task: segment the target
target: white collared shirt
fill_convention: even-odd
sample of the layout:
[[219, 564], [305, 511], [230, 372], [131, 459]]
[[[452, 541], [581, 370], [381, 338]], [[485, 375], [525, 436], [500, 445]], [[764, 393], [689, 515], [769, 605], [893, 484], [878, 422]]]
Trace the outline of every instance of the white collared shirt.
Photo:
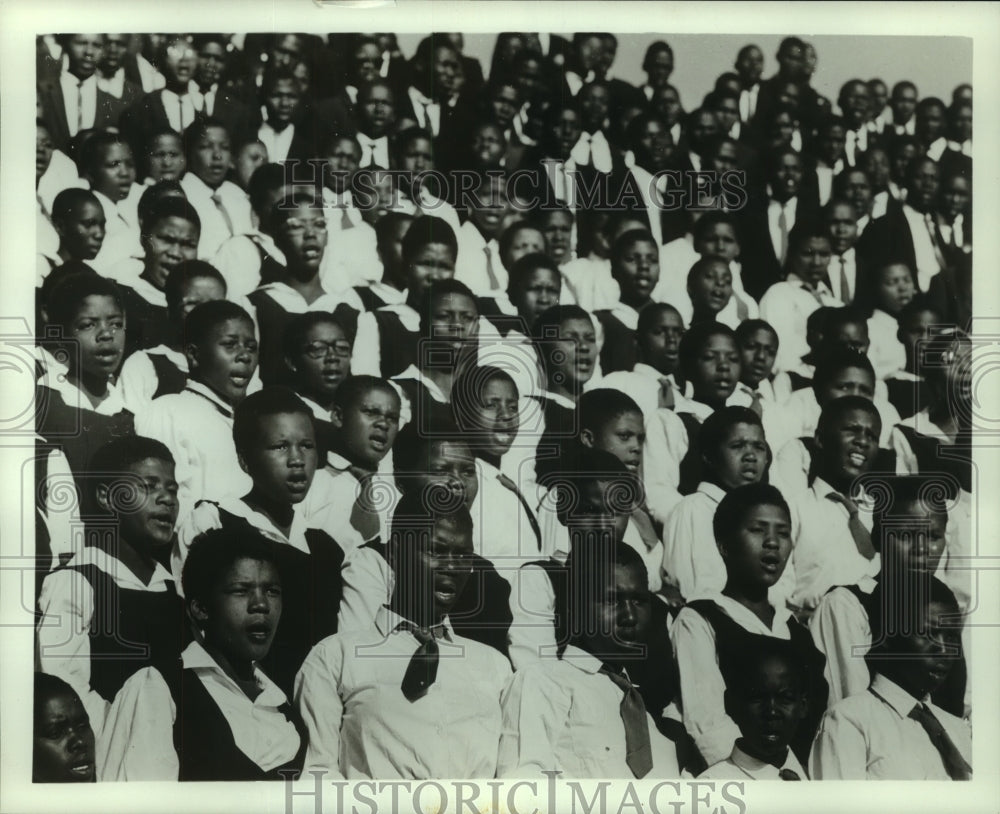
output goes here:
[[878, 380], [885, 380], [906, 367], [906, 349], [897, 337], [898, 323], [895, 317], [879, 308], [875, 308], [867, 323], [870, 342], [869, 354]]
[[786, 242], [784, 247], [786, 252], [790, 250], [789, 236], [796, 222], [797, 206], [797, 196], [793, 196], [784, 202], [780, 202], [770, 196], [770, 187], [767, 211], [768, 229], [775, 255], [781, 265], [785, 262], [785, 257], [782, 253], [782, 242], [780, 224], [780, 215], [784, 211], [786, 223]]
[[919, 212], [907, 204], [903, 204], [902, 211], [910, 229], [916, 263], [917, 288], [923, 292], [927, 292], [931, 279], [942, 269], [938, 258], [925, 214]]
[[[531, 664], [516, 672], [503, 698], [503, 732], [500, 743], [497, 777], [540, 777], [543, 772], [560, 771], [567, 778], [634, 778], [626, 760], [626, 732], [620, 709], [625, 691], [600, 671], [604, 664], [594, 656], [572, 645], [567, 647], [561, 659]], [[653, 765], [649, 777], [679, 777], [675, 744], [657, 731], [653, 715], [660, 715], [660, 710], [646, 711]]]
[[[75, 137], [80, 130], [86, 130], [94, 127], [96, 119], [98, 82], [96, 72], [83, 81], [64, 69], [60, 75], [59, 80], [63, 95], [67, 122], [70, 135]], [[81, 93], [82, 95], [82, 115], [81, 112]]]
[[137, 210], [138, 200], [145, 188], [134, 183], [127, 197], [116, 203], [99, 191], [91, 190], [102, 206], [105, 217], [105, 236], [97, 256], [88, 263], [101, 274], [108, 275], [113, 268], [124, 260], [143, 256], [144, 252], [140, 240]]
[[[309, 527], [321, 528], [337, 541], [346, 554], [365, 544], [365, 538], [351, 523], [352, 510], [361, 492], [360, 482], [351, 470], [352, 463], [338, 453], [328, 450], [326, 467], [319, 469], [302, 505], [303, 513]], [[388, 505], [378, 513], [379, 525], [379, 534], [382, 540], [388, 540], [388, 527], [393, 505]], [[394, 485], [387, 483], [389, 479], [383, 475], [375, 474], [381, 488], [394, 490]]]
[[287, 159], [295, 132], [295, 124], [289, 124], [279, 131], [274, 128], [271, 124], [265, 121], [258, 130], [257, 136], [267, 149], [269, 163], [280, 163]]
[[114, 381], [109, 381], [105, 397], [101, 402], [94, 406], [87, 394], [65, 375], [65, 370], [59, 369], [46, 370], [45, 375], [39, 380], [38, 384], [59, 393], [67, 407], [83, 410], [106, 416], [116, 415], [126, 409], [121, 388]]
[[363, 631], [337, 633], [319, 642], [311, 651], [295, 679], [295, 701], [310, 738], [303, 771], [322, 770], [334, 778], [422, 779], [440, 777], [469, 779], [495, 776], [501, 729], [501, 695], [511, 675], [510, 666], [498, 650], [456, 635], [444, 621], [451, 638], [437, 640], [440, 655], [436, 678], [425, 696], [412, 703], [403, 696], [400, 685], [419, 644], [412, 632], [399, 626], [406, 621], [384, 606], [377, 613], [374, 625]]
[[[202, 180], [191, 172], [186, 172], [180, 182], [189, 202], [198, 214], [201, 224], [201, 231], [198, 249], [198, 259], [211, 260], [225, 241], [234, 235], [249, 234], [254, 231], [249, 200], [245, 192], [235, 184], [226, 180], [215, 190], [210, 189]], [[219, 198], [227, 213], [232, 224], [232, 231], [227, 224], [226, 220], [216, 203], [215, 196]]]
[[424, 129], [430, 131], [433, 136], [439, 135], [441, 122], [441, 108], [440, 104], [430, 99], [412, 85], [406, 90], [411, 101], [419, 126]]
[[[62, 678], [74, 688], [83, 702], [96, 736], [101, 734], [109, 705], [100, 694], [90, 688], [91, 671], [90, 628], [96, 611], [108, 612], [104, 605], [110, 597], [96, 597], [91, 583], [78, 571], [67, 568], [50, 573], [43, 581], [38, 606], [42, 618], [36, 630], [38, 657], [42, 671]], [[170, 572], [157, 562], [148, 584], [144, 583], [122, 562], [104, 550], [85, 545], [68, 561], [70, 567], [92, 565], [109, 576], [120, 589], [162, 593], [175, 584]]]
[[611, 149], [606, 137], [600, 129], [594, 133], [582, 132], [578, 141], [571, 151], [571, 156], [578, 166], [586, 166], [591, 165], [600, 173], [610, 173], [612, 169], [612, 162]]
[[[809, 762], [811, 775], [816, 780], [950, 780], [940, 754], [921, 724], [908, 716], [920, 701], [878, 672], [872, 680], [870, 689], [842, 700], [826, 712], [812, 749]], [[943, 728], [964, 759], [971, 765], [972, 756], [970, 727], [964, 722], [924, 699], [924, 703]]]
[[[829, 591], [821, 597], [809, 622], [809, 627], [815, 646], [826, 658], [824, 676], [830, 688], [828, 707], [842, 699], [866, 691], [870, 681], [870, 673], [864, 657], [871, 645], [871, 633], [870, 620], [861, 603], [851, 590], [842, 586]], [[877, 585], [875, 578], [865, 576], [857, 583], [857, 587], [866, 594], [871, 594]]]
[[185, 516], [199, 499], [219, 500], [225, 497], [246, 495], [252, 485], [249, 477], [240, 467], [232, 435], [233, 425], [232, 408], [208, 387], [197, 381], [189, 380], [184, 392], [157, 397], [135, 417], [136, 433], [162, 441], [173, 454], [175, 461], [175, 475], [178, 485], [179, 518]]
[[180, 95], [173, 91], [165, 88], [161, 91], [161, 101], [171, 128], [182, 134], [194, 121], [196, 116], [201, 110], [203, 100], [200, 94], [196, 94], [189, 91]]
[[760, 87], [760, 82], [754, 84], [751, 88], [741, 90], [739, 102], [740, 120], [745, 123], [749, 123], [755, 114]]
[[760, 760], [747, 754], [738, 745], [734, 745], [731, 756], [711, 766], [698, 776], [698, 780], [729, 780], [780, 780], [780, 771], [789, 770], [795, 773], [801, 781], [809, 780], [808, 774], [797, 759], [791, 749], [787, 750], [786, 758], [780, 767]]
[[598, 309], [609, 308], [620, 299], [620, 289], [618, 283], [612, 278], [610, 270], [610, 260], [592, 255], [587, 257], [573, 259], [563, 264], [560, 268], [563, 284], [560, 297], [560, 304], [576, 304], [591, 312]]
[[[495, 239], [486, 240], [472, 221], [467, 221], [457, 233], [458, 243], [458, 257], [456, 265], [455, 279], [467, 285], [476, 296], [487, 296], [506, 291], [508, 282], [508, 273], [500, 257], [499, 245]], [[496, 283], [495, 287], [491, 282], [487, 268], [487, 249], [490, 254], [490, 263]]]
[[119, 67], [112, 76], [108, 77], [101, 75], [97, 75], [97, 85], [98, 89], [118, 99], [121, 99], [124, 91], [125, 73], [124, 67]]
[[390, 164], [388, 136], [373, 138], [362, 132], [357, 132], [356, 137], [362, 149], [362, 157], [358, 165], [362, 168], [376, 166], [387, 170]]
[[615, 389], [627, 394], [635, 401], [642, 411], [646, 422], [651, 421], [659, 409], [661, 384], [661, 380], [667, 379], [673, 393], [675, 405], [683, 400], [685, 395], [678, 385], [673, 374], [664, 374], [647, 364], [640, 362], [634, 365], [632, 371], [615, 371], [602, 377], [600, 388]]
[[[791, 501], [794, 546], [791, 561], [795, 575], [795, 589], [790, 598], [791, 603], [796, 607], [812, 609], [829, 589], [834, 586], [856, 584], [865, 577], [874, 577], [880, 569], [880, 556], [876, 553], [872, 559], [865, 558], [859, 551], [850, 530], [848, 510], [843, 504], [827, 497], [837, 491], [818, 476], [809, 488]], [[873, 502], [863, 494], [854, 496], [859, 509], [858, 518], [870, 533], [873, 521], [872, 514]]]
[[160, 345], [153, 348], [135, 351], [126, 359], [121, 369], [118, 382], [126, 408], [136, 415], [150, 404], [159, 384], [158, 377], [151, 356], [156, 355], [164, 356], [186, 375], [188, 371], [188, 362], [185, 354], [164, 345]]
[[942, 136], [937, 139], [926, 148], [925, 155], [936, 162], [939, 161], [942, 155], [948, 148], [948, 143], [946, 138]]
[[[836, 299], [849, 304], [853, 301], [856, 293], [856, 279], [857, 273], [855, 248], [851, 247], [841, 255], [832, 254], [828, 274], [831, 292]], [[848, 287], [847, 293], [841, 291], [841, 271], [842, 267], [846, 276]]]
[[[710, 622], [697, 611], [690, 608], [682, 608], [669, 632], [676, 660], [680, 670], [680, 695], [679, 702], [684, 724], [706, 762], [711, 766], [729, 756], [740, 733], [736, 723], [726, 714], [723, 700], [726, 686], [719, 667], [715, 629]], [[770, 628], [754, 613], [738, 602], [720, 593], [693, 598], [710, 599], [731, 619], [750, 633], [789, 640], [791, 613], [781, 605], [776, 606]]]
[[501, 576], [510, 581], [512, 575], [524, 562], [542, 558], [538, 540], [529, 518], [529, 512], [533, 517], [535, 513], [530, 496], [525, 489], [527, 483], [518, 483], [516, 478], [512, 478], [524, 499], [524, 504], [516, 494], [500, 482], [501, 470], [477, 457], [476, 462], [479, 490], [470, 510], [474, 526], [482, 529], [481, 541], [482, 550], [475, 552], [490, 561]]
[[768, 288], [760, 302], [760, 317], [772, 325], [779, 338], [779, 347], [774, 368], [778, 373], [796, 369], [802, 358], [810, 349], [806, 339], [806, 322], [811, 313], [822, 305], [836, 307], [841, 305], [826, 285], [821, 282], [817, 288], [820, 300], [810, 291], [805, 289], [802, 281], [792, 274], [787, 280], [775, 283]]
[[[211, 262], [220, 271], [227, 285], [227, 299], [238, 302], [259, 287], [261, 279], [262, 251], [284, 266], [287, 262], [283, 253], [275, 244], [271, 236], [257, 230], [253, 230], [245, 234], [234, 235], [226, 238], [219, 246]], [[328, 253], [324, 251], [324, 259]]]

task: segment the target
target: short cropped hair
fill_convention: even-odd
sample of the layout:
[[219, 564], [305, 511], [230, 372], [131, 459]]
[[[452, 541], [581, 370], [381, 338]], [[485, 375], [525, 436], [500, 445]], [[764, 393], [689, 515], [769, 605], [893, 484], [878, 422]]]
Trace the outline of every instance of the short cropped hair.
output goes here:
[[696, 243], [707, 238], [711, 229], [718, 225], [722, 224], [730, 226], [737, 237], [737, 242], [739, 242], [739, 235], [733, 215], [727, 212], [717, 211], [710, 211], [701, 216], [692, 228], [693, 241]]
[[246, 452], [260, 435], [260, 424], [263, 419], [278, 415], [299, 414], [306, 415], [314, 427], [313, 413], [303, 400], [290, 389], [282, 386], [269, 386], [247, 396], [235, 407], [233, 425], [233, 438], [236, 451], [241, 454]]
[[253, 326], [253, 321], [248, 312], [237, 304], [228, 300], [218, 300], [198, 304], [185, 318], [183, 329], [184, 342], [188, 345], [199, 346], [206, 341], [211, 330], [218, 325], [230, 320], [239, 319]]
[[875, 373], [870, 360], [867, 355], [848, 348], [839, 348], [834, 348], [818, 357], [812, 381], [813, 391], [817, 393], [829, 384], [832, 379], [847, 369], [858, 369], [866, 371], [875, 381]]
[[225, 574], [238, 560], [245, 559], [271, 563], [280, 576], [279, 559], [276, 544], [248, 525], [239, 529], [223, 528], [210, 529], [198, 535], [192, 543], [183, 566], [181, 583], [186, 601], [207, 602]]
[[399, 395], [387, 379], [369, 375], [352, 375], [345, 378], [336, 388], [333, 398], [333, 405], [341, 410], [345, 410], [360, 401], [364, 395], [373, 390], [380, 390], [391, 394], [399, 400]]
[[636, 330], [636, 335], [637, 339], [646, 333], [654, 322], [663, 314], [668, 312], [676, 314], [683, 323], [683, 318], [678, 309], [669, 303], [661, 302], [654, 302], [647, 305], [640, 310]]
[[827, 404], [823, 409], [817, 424], [816, 434], [819, 438], [828, 436], [833, 425], [849, 412], [854, 411], [863, 411], [875, 419], [879, 427], [881, 427], [881, 417], [877, 408], [872, 401], [861, 396], [850, 395], [837, 398]]
[[738, 345], [742, 345], [752, 334], [760, 330], [766, 330], [773, 336], [777, 347], [780, 340], [774, 327], [768, 321], [758, 318], [743, 320], [735, 330], [736, 341]]
[[445, 245], [450, 251], [453, 257], [457, 257], [458, 246], [455, 232], [447, 222], [438, 217], [423, 215], [414, 219], [402, 241], [402, 256], [404, 263], [409, 263], [416, 254], [427, 246], [433, 244]]
[[607, 424], [628, 413], [633, 413], [642, 416], [642, 411], [633, 398], [620, 390], [609, 388], [596, 388], [582, 394], [578, 403], [579, 429], [600, 432]]
[[377, 222], [374, 228], [376, 237], [376, 246], [381, 249], [393, 240], [395, 228], [404, 223], [408, 224], [407, 229], [417, 219], [412, 215], [398, 211], [388, 211]]
[[195, 209], [186, 199], [182, 199], [175, 196], [169, 196], [155, 201], [141, 220], [142, 228], [142, 234], [146, 235], [160, 222], [168, 218], [176, 218], [184, 220], [193, 225], [200, 234], [201, 228], [200, 219]]
[[84, 300], [92, 296], [100, 296], [112, 298], [124, 314], [124, 306], [119, 287], [113, 281], [98, 274], [81, 262], [79, 270], [74, 267], [73, 273], [66, 273], [50, 290], [45, 301], [48, 324], [59, 326], [67, 330]]
[[726, 406], [717, 410], [705, 419], [701, 426], [699, 434], [699, 445], [704, 455], [713, 455], [718, 452], [732, 428], [739, 424], [747, 424], [764, 428], [761, 419], [750, 407], [738, 406]]
[[125, 471], [136, 464], [149, 458], [166, 462], [173, 466], [175, 462], [174, 456], [162, 442], [148, 437], [132, 435], [110, 440], [97, 449], [90, 459], [89, 470], [94, 486], [109, 486], [120, 479]]
[[209, 263], [202, 260], [196, 260], [183, 263], [169, 273], [164, 285], [164, 293], [167, 303], [168, 310], [174, 310], [181, 302], [184, 286], [196, 279], [212, 279], [221, 285], [224, 294], [227, 290], [227, 284], [219, 270]]
[[[179, 181], [164, 179], [153, 184], [145, 189], [140, 196], [137, 207], [137, 215], [141, 230], [144, 232], [154, 211], [159, 207], [161, 201], [168, 200], [179, 201], [181, 205], [187, 205], [186, 195]], [[192, 207], [187, 219], [192, 220], [192, 215], [200, 233], [200, 220]]]
[[779, 490], [773, 485], [762, 483], [754, 483], [740, 486], [728, 492], [722, 499], [716, 509], [713, 519], [713, 533], [717, 542], [726, 542], [753, 508], [764, 505], [777, 507], [791, 517], [789, 506]]
[[462, 282], [453, 278], [448, 278], [439, 280], [433, 280], [420, 298], [420, 304], [418, 308], [420, 315], [419, 327], [420, 337], [430, 338], [430, 331], [433, 303], [448, 295], [459, 295], [467, 297], [475, 308], [477, 315], [479, 311], [478, 301], [470, 289]]
[[508, 293], [512, 292], [520, 288], [531, 274], [540, 269], [544, 269], [553, 273], [561, 281], [560, 273], [557, 265], [547, 254], [536, 252], [521, 257], [513, 263], [509, 270], [508, 285], [507, 289]]
[[452, 412], [457, 426], [464, 432], [473, 431], [478, 428], [468, 426], [468, 418], [474, 410], [481, 406], [481, 395], [486, 386], [492, 381], [499, 380], [510, 384], [518, 394], [517, 385], [513, 378], [505, 369], [491, 365], [474, 365], [464, 369], [456, 376], [452, 386]]
[[632, 246], [641, 242], [647, 242], [657, 245], [655, 239], [650, 232], [644, 229], [631, 229], [618, 236], [611, 247], [610, 260], [613, 268], [619, 262], [626, 251]]
[[213, 117], [209, 117], [202, 119], [197, 119], [184, 131], [183, 138], [184, 150], [185, 158], [189, 161], [194, 150], [199, 142], [206, 134], [211, 129], [216, 128], [221, 129], [226, 133], [228, 138], [232, 139], [232, 135], [225, 124], [220, 120]]
[[532, 327], [532, 337], [536, 342], [551, 339], [556, 330], [565, 322], [575, 318], [591, 323], [591, 314], [578, 305], [568, 304], [562, 304], [551, 307], [538, 316]]
[[80, 174], [85, 177], [95, 170], [97, 164], [103, 157], [105, 150], [114, 145], [120, 145], [130, 149], [129, 144], [120, 133], [108, 130], [99, 130], [87, 136], [80, 145], [77, 163]]
[[91, 203], [100, 207], [100, 202], [91, 190], [74, 187], [70, 187], [59, 192], [52, 203], [51, 217], [53, 222], [63, 222], [68, 219], [75, 209], [86, 203]]
[[678, 352], [679, 364], [682, 375], [688, 379], [692, 377], [697, 358], [702, 349], [713, 336], [728, 336], [736, 345], [736, 336], [734, 330], [722, 323], [714, 322], [701, 322], [693, 325], [685, 332], [681, 339]]
[[460, 431], [454, 419], [446, 414], [435, 411], [428, 416], [427, 421], [418, 422], [410, 421], [399, 431], [392, 448], [393, 458], [393, 471], [396, 476], [426, 472], [426, 462], [432, 448], [443, 443], [468, 444], [468, 437]]

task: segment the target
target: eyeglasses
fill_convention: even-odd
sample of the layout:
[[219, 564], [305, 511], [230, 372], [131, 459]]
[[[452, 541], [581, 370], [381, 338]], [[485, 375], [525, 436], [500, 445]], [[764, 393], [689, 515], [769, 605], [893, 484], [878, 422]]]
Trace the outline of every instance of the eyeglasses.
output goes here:
[[352, 347], [348, 341], [341, 340], [331, 342], [317, 341], [311, 343], [304, 348], [305, 355], [312, 359], [318, 359], [325, 358], [331, 351], [337, 356], [343, 358], [351, 357]]

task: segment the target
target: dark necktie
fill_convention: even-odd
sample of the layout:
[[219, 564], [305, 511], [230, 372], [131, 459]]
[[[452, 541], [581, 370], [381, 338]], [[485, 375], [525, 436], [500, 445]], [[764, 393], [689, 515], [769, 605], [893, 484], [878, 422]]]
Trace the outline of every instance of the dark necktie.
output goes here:
[[436, 640], [440, 638], [451, 639], [443, 625], [438, 625], [426, 630], [406, 620], [398, 624], [397, 629], [409, 630], [420, 644], [412, 656], [408, 665], [401, 684], [401, 691], [408, 701], [413, 702], [425, 696], [436, 679], [439, 661], [439, 648]]
[[182, 97], [178, 96], [177, 99], [178, 101], [179, 129], [182, 133], [185, 129], [184, 118], [184, 109]]
[[870, 549], [872, 544], [870, 534], [859, 517], [859, 509], [855, 501], [837, 492], [831, 492], [826, 495], [827, 499], [839, 503], [845, 507], [849, 514], [848, 528], [860, 553], [861, 549]]
[[925, 704], [919, 703], [911, 711], [908, 716], [917, 721], [923, 728], [941, 757], [946, 771], [952, 780], [970, 780], [972, 770], [948, 735], [943, 726]]
[[523, 495], [513, 481], [506, 474], [498, 473], [498, 480], [503, 486], [514, 493], [517, 497], [525, 512], [537, 540], [538, 550], [542, 551], [542, 538], [540, 528], [534, 514]]
[[491, 291], [496, 291], [500, 289], [500, 285], [494, 268], [491, 248], [487, 245], [483, 249], [486, 259], [486, 273], [488, 277]]
[[620, 714], [625, 727], [626, 743], [626, 762], [636, 778], [641, 778], [647, 775], [653, 768], [652, 754], [646, 709], [641, 696], [636, 688], [624, 674], [604, 669], [600, 671], [624, 692], [620, 706]]
[[802, 778], [793, 770], [785, 768], [779, 769], [779, 778], [784, 781], [801, 781]]
[[77, 122], [77, 134], [84, 129], [83, 122], [83, 94], [82, 90], [83, 80], [77, 80], [78, 97]]
[[758, 390], [748, 391], [752, 400], [751, 403], [750, 408], [758, 417], [762, 417], [763, 412], [762, 405], [762, 396]]
[[341, 211], [341, 222], [340, 224], [341, 230], [346, 230], [354, 227], [349, 215], [346, 203], [341, 202], [338, 207]]
[[925, 222], [934, 252], [936, 261], [940, 269], [944, 269], [948, 265], [943, 252], [938, 230], [933, 214], [927, 211], [924, 215]]
[[664, 376], [659, 379], [660, 386], [658, 393], [658, 407], [673, 410], [675, 406], [675, 400], [672, 383], [669, 377]]
[[222, 215], [230, 236], [235, 234], [233, 223], [225, 205], [222, 197], [219, 192], [214, 192], [211, 197], [217, 209], [220, 213]]
[[846, 262], [843, 256], [838, 256], [840, 271], [839, 277], [840, 293], [840, 300], [846, 305], [850, 305], [852, 300], [850, 292], [850, 288], [846, 270]]
[[778, 224], [780, 235], [780, 255], [778, 258], [779, 264], [784, 265], [788, 249], [789, 227], [784, 203], [779, 203], [780, 209]]

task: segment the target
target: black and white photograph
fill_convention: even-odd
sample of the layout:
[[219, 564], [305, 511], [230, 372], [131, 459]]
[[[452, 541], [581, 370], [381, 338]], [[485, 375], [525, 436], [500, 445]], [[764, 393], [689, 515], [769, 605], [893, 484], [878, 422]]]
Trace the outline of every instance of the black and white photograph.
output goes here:
[[[414, 2], [391, 4], [183, 2], [140, 10], [127, 4], [3, 6], [0, 276], [0, 464], [7, 487], [2, 508], [3, 812], [60, 811], [607, 812], [996, 811], [999, 804], [997, 439], [1000, 417], [997, 257], [1000, 8], [991, 4], [754, 4]], [[35, 89], [34, 213], [27, 115]], [[824, 782], [819, 790], [756, 781]]]

